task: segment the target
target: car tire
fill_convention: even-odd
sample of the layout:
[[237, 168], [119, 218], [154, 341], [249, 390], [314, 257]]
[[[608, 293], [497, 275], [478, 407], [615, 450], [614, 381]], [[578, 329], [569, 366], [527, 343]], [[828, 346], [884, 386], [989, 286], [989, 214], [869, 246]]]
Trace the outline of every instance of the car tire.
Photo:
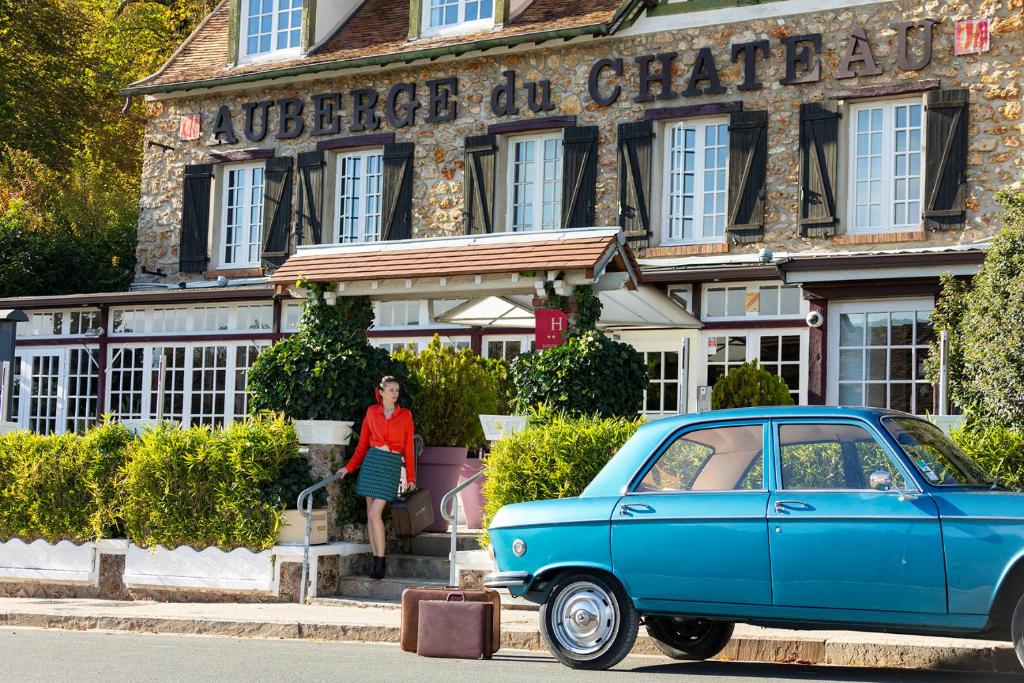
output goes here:
[[1012, 614], [1010, 627], [1011, 635], [1011, 643], [1014, 649], [1019, 662], [1024, 667], [1024, 594], [1018, 600], [1014, 610]]
[[645, 621], [647, 631], [658, 649], [671, 658], [679, 660], [701, 660], [710, 659], [723, 650], [731, 639], [734, 628], [734, 623], [697, 619], [670, 617], [647, 617]]
[[564, 574], [554, 581], [540, 610], [541, 633], [545, 643], [553, 654], [561, 663], [574, 669], [603, 670], [616, 665], [630, 652], [635, 642], [639, 625], [639, 617], [631, 600], [619, 582], [604, 574], [571, 572]]

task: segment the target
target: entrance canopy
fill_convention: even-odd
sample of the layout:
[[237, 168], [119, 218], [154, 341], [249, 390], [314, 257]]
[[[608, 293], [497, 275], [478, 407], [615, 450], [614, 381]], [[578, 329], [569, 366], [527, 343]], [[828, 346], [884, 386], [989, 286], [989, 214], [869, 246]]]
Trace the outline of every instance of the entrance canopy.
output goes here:
[[543, 291], [546, 282], [552, 282], [559, 293], [568, 294], [576, 285], [593, 285], [598, 289], [627, 287], [635, 290], [639, 274], [637, 263], [619, 228], [586, 228], [532, 233], [498, 233], [486, 235], [377, 242], [368, 244], [332, 245], [302, 247], [275, 272], [271, 279], [279, 291], [293, 287], [303, 278], [311, 282], [334, 284], [337, 296], [369, 296], [376, 299], [441, 298], [479, 298], [490, 295], [531, 295]]

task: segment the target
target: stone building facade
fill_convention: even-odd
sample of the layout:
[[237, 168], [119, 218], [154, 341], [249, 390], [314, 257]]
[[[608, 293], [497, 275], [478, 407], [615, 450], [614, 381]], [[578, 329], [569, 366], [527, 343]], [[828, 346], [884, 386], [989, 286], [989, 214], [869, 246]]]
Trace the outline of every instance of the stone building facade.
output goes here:
[[[430, 238], [554, 229], [619, 226], [640, 266], [639, 285], [647, 305], [677, 307], [689, 315], [645, 317], [640, 305], [628, 321], [605, 321], [607, 329], [646, 353], [651, 374], [646, 410], [652, 416], [699, 409], [713, 380], [744, 361], [756, 359], [783, 376], [799, 403], [881, 405], [921, 413], [941, 410], [936, 392], [920, 373], [932, 334], [928, 319], [943, 271], [966, 277], [976, 270], [999, 225], [996, 192], [1023, 177], [1024, 4], [1020, 0], [946, 1], [779, 0], [750, 5], [713, 1], [486, 2], [306, 0], [300, 41], [260, 55], [250, 0], [225, 0], [158, 73], [124, 91], [145, 101], [146, 125], [136, 286], [124, 295], [3, 302], [45, 317], [24, 327], [19, 420], [40, 429], [69, 429], [67, 397], [62, 420], [27, 422], [47, 409], [35, 374], [67, 387], [74, 344], [95, 351], [94, 401], [78, 411], [124, 410], [138, 418], [154, 417], [152, 369], [159, 355], [184, 379], [212, 366], [226, 378], [196, 404], [194, 378], [171, 387], [172, 416], [193, 421], [228, 419], [244, 411], [244, 370], [255, 352], [296, 327], [297, 304], [266, 278], [292, 254], [382, 238], [410, 250]], [[484, 354], [510, 357], [528, 349], [535, 330], [528, 324], [460, 324], [444, 291], [415, 287], [406, 298], [383, 297], [373, 338], [382, 345], [424, 340], [435, 332]], [[95, 312], [95, 322], [72, 333], [71, 315], [82, 307]], [[24, 360], [61, 348], [59, 361]], [[461, 12], [453, 25], [443, 25], [449, 4]], [[61, 333], [51, 325], [57, 310], [63, 311]], [[279, 15], [268, 35], [284, 36]], [[512, 300], [529, 314], [530, 297]], [[470, 22], [469, 11], [492, 15]], [[104, 336], [80, 337], [94, 327]]]

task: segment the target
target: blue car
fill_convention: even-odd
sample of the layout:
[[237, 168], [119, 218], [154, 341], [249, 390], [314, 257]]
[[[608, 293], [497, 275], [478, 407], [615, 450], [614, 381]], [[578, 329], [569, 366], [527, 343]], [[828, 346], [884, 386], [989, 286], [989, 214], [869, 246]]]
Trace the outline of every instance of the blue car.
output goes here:
[[489, 526], [498, 572], [484, 579], [488, 587], [507, 587], [512, 594], [539, 603], [543, 637], [556, 659], [573, 668], [604, 669], [617, 664], [632, 649], [641, 622], [660, 649], [671, 658], [696, 660], [712, 657], [728, 644], [735, 622], [799, 629], [824, 628], [1011, 640], [1021, 657], [1024, 642], [1024, 495], [1003, 490], [929, 421], [900, 412], [859, 408], [789, 407], [719, 411], [664, 419], [642, 426], [578, 497], [504, 506]]

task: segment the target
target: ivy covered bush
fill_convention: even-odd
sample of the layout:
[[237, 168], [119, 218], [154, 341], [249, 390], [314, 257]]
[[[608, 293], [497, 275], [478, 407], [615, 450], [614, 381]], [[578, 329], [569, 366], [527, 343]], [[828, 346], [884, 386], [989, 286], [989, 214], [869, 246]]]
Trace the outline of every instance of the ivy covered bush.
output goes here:
[[113, 535], [117, 532], [116, 502], [119, 491], [120, 474], [128, 458], [132, 434], [118, 422], [105, 422], [84, 436], [72, 434], [48, 436], [17, 432], [0, 436], [0, 540], [21, 538], [27, 541], [42, 539], [52, 542], [63, 540], [83, 542]]
[[564, 413], [542, 409], [534, 412], [526, 429], [496, 441], [485, 464], [486, 478], [483, 488], [486, 504], [483, 526], [487, 527], [499, 509], [504, 505], [521, 502], [578, 496], [623, 444], [632, 436], [643, 420], [634, 416], [599, 419], [569, 416]]
[[779, 376], [763, 368], [755, 360], [732, 369], [716, 381], [712, 389], [712, 409], [740, 408], [744, 407], [792, 405], [793, 401], [787, 385]]
[[374, 318], [372, 303], [366, 297], [340, 297], [333, 306], [326, 303], [323, 285], [302, 282], [309, 294], [304, 303], [299, 332], [276, 343], [259, 355], [249, 373], [250, 409], [254, 412], [267, 410], [282, 413], [291, 419], [354, 420], [357, 432], [367, 407], [374, 401], [374, 390], [383, 375], [394, 375], [403, 385], [401, 404], [406, 405], [415, 387], [408, 386], [406, 367], [400, 362], [393, 360], [387, 351], [370, 345], [366, 333]]

